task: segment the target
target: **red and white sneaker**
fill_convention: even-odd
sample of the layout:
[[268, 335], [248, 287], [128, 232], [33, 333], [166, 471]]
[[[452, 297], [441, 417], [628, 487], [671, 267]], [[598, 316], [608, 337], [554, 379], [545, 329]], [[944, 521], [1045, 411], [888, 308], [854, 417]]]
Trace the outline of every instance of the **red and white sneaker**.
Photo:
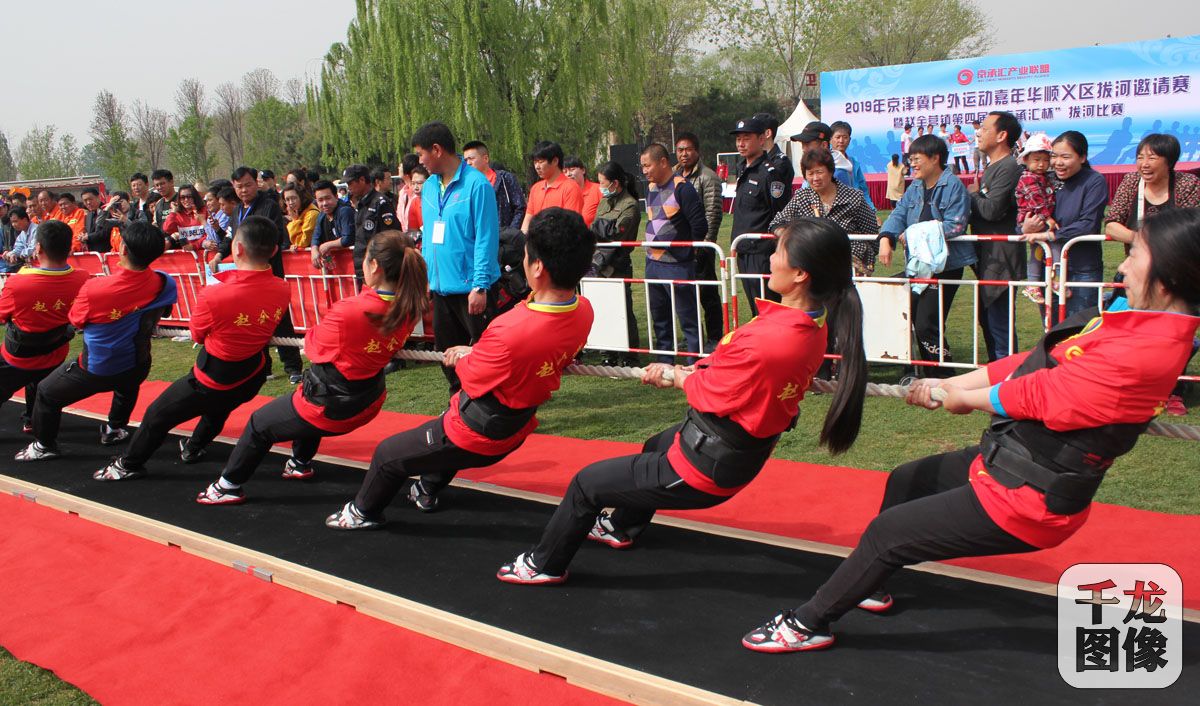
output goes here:
[[785, 610], [771, 619], [768, 623], [748, 633], [742, 640], [743, 646], [751, 650], [768, 653], [777, 653], [820, 650], [831, 647], [835, 640], [833, 634], [816, 632], [802, 625], [791, 610]]
[[500, 581], [517, 584], [536, 585], [550, 585], [563, 583], [569, 577], [567, 572], [560, 576], [556, 576], [540, 572], [530, 561], [528, 553], [522, 553], [511, 563], [503, 565], [497, 573], [497, 577]]
[[614, 528], [608, 513], [601, 512], [597, 518], [586, 539], [604, 544], [615, 549], [624, 549], [633, 545], [633, 539], [623, 532]]
[[242, 488], [232, 489], [228, 490], [221, 488], [217, 482], [213, 482], [206, 489], [197, 496], [196, 502], [207, 505], [222, 505], [239, 504], [245, 502], [245, 495]]
[[281, 475], [285, 479], [302, 480], [312, 478], [315, 474], [315, 469], [311, 463], [303, 464], [293, 458], [289, 458], [285, 463], [285, 467]]
[[1188, 411], [1180, 395], [1172, 394], [1168, 398], [1165, 408], [1166, 414], [1173, 416], [1183, 416], [1187, 415]]
[[872, 613], [882, 613], [891, 609], [894, 605], [894, 601], [891, 595], [885, 591], [881, 589], [870, 596], [860, 601], [857, 607]]

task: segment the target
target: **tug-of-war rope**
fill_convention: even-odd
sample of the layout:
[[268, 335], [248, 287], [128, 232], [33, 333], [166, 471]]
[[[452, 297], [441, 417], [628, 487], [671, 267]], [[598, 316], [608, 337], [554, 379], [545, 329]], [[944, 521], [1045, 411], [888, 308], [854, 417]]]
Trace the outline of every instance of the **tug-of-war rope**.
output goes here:
[[[641, 379], [644, 371], [642, 367], [572, 364], [563, 369], [566, 374], [629, 379]], [[1200, 442], [1200, 427], [1164, 423], [1152, 420], [1145, 433], [1149, 435]], [[906, 398], [908, 387], [894, 384], [870, 383], [866, 384], [866, 395], [872, 397]], [[403, 349], [393, 354], [395, 359], [440, 363], [443, 359], [442, 352]], [[834, 393], [837, 389], [837, 383], [814, 377], [808, 389], [823, 393]], [[280, 346], [303, 347], [304, 340], [299, 337], [272, 337], [270, 345]], [[154, 333], [164, 337], [190, 337], [188, 329], [160, 327]], [[933, 395], [936, 400], [939, 396], [936, 390]]]

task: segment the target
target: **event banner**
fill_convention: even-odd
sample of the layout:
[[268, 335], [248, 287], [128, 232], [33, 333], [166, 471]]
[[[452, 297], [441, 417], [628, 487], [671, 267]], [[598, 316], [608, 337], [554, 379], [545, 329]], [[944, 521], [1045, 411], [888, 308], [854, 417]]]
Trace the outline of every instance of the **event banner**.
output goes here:
[[1137, 144], [1144, 135], [1162, 131], [1177, 136], [1182, 146], [1182, 162], [1200, 159], [1200, 39], [1200, 35], [1123, 44], [973, 58], [821, 73], [821, 119], [828, 124], [843, 119], [854, 127], [850, 153], [869, 172], [883, 172], [892, 154], [898, 154], [904, 125], [912, 124], [914, 137], [919, 126], [960, 126], [971, 135], [970, 123], [997, 109], [1012, 112], [1029, 133], [1044, 132], [1052, 137], [1070, 128], [1083, 132], [1089, 141], [1091, 162], [1099, 165], [1132, 164]]

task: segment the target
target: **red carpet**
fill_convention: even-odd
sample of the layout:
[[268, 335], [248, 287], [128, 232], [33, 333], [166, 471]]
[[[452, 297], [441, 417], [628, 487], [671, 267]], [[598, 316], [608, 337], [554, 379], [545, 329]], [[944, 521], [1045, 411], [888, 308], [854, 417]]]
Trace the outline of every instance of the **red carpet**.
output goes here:
[[349, 704], [413, 703], [428, 704], [614, 704], [618, 702], [571, 685], [558, 678], [521, 669], [234, 571], [227, 567], [7, 495], [0, 497], [0, 642], [18, 658], [51, 668], [104, 704]]
[[[720, 525], [843, 546], [853, 546], [868, 522], [876, 515], [887, 475], [882, 472], [773, 460], [756, 481], [729, 502], [709, 510], [666, 513]], [[1200, 516], [1166, 514], [1096, 503], [1085, 527], [1059, 548], [1023, 555], [958, 560], [947, 563], [1053, 584], [1065, 569], [1076, 563], [1164, 563], [1174, 567], [1183, 579], [1186, 607], [1200, 609], [1200, 542]], [[560, 496], [575, 472], [587, 464], [600, 459], [637, 452], [641, 446], [629, 443], [583, 440], [537, 434], [507, 460], [493, 467], [464, 472], [461, 477], [516, 489]], [[427, 418], [383, 411], [371, 424], [346, 436], [323, 440], [321, 454], [367, 462], [378, 440], [415, 425]], [[223, 435], [237, 436], [253, 409], [271, 399], [262, 397], [234, 413]], [[166, 384], [161, 382], [147, 382], [135, 418]], [[108, 400], [97, 397], [80, 405], [88, 411], [107, 412]]]

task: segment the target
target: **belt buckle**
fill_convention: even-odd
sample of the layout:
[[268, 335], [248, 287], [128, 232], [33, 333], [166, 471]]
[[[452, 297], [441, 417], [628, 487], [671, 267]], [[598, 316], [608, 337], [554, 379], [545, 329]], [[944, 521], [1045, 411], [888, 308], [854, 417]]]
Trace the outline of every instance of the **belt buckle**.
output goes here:
[[995, 459], [1000, 449], [1000, 444], [993, 439], [989, 439], [987, 445], [991, 448], [987, 448], [983, 455], [984, 464], [990, 469], [992, 461]]

